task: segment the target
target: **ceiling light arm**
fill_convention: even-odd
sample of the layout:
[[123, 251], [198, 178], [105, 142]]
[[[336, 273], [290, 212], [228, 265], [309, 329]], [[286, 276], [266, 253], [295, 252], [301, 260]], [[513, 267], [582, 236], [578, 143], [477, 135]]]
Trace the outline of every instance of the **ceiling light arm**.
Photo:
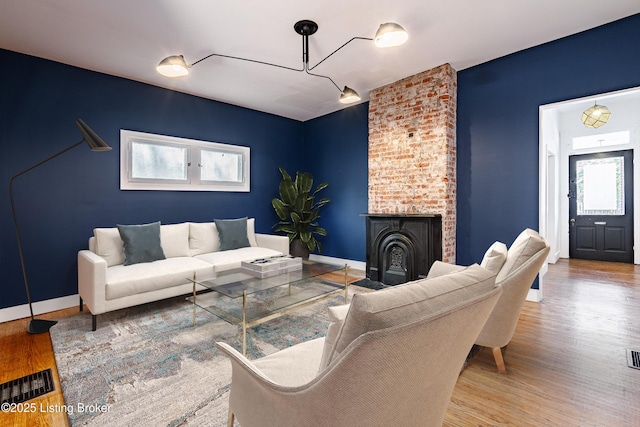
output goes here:
[[324, 78], [328, 80], [342, 93], [342, 89], [335, 83], [331, 77], [327, 76], [323, 76], [319, 74], [309, 73], [314, 68], [309, 68], [309, 34], [302, 34], [302, 63], [303, 69], [308, 75], [316, 77], [320, 77]]
[[[317, 77], [321, 77], [327, 79], [342, 93], [342, 89], [328, 76], [311, 73], [310, 71], [318, 65], [319, 63], [315, 66], [310, 68], [309, 65], [309, 34], [304, 33], [306, 34], [302, 34], [303, 46], [303, 70], [309, 75]], [[323, 61], [343, 47], [354, 39], [352, 39], [326, 57], [321, 62]]]
[[319, 26], [313, 21], [304, 19], [295, 23], [293, 28], [296, 33], [302, 36], [302, 68], [300, 69], [262, 61], [227, 55], [212, 53], [188, 65], [182, 55], [174, 55], [164, 58], [156, 67], [157, 72], [167, 77], [180, 77], [188, 75], [190, 68], [203, 61], [214, 56], [272, 66], [298, 72], [304, 71], [309, 75], [328, 79], [340, 92], [339, 101], [344, 104], [348, 104], [360, 101], [360, 97], [356, 91], [346, 86], [342, 90], [329, 76], [312, 73], [315, 68], [349, 44], [356, 40], [374, 41], [376, 46], [382, 48], [398, 46], [406, 42], [408, 35], [402, 26], [391, 22], [381, 24], [374, 38], [360, 37], [353, 37], [310, 68], [309, 63], [309, 36], [315, 34]]
[[304, 69], [307, 74], [312, 76], [325, 78], [328, 79], [342, 94], [342, 90], [330, 77], [322, 75], [311, 73], [308, 69]]
[[360, 37], [354, 37], [339, 47], [320, 61], [315, 65], [312, 67], [308, 67], [308, 62], [307, 65], [307, 70], [311, 71], [321, 64], [323, 62], [343, 48], [350, 43], [355, 40], [362, 40], [373, 41], [373, 39], [372, 38]]
[[238, 57], [227, 55], [213, 53], [198, 60], [187, 66], [187, 68], [191, 68], [195, 65], [207, 59], [215, 56], [224, 58], [233, 59], [265, 65], [273, 66], [285, 69], [299, 72], [304, 71], [304, 68], [300, 69], [290, 67], [256, 60]]

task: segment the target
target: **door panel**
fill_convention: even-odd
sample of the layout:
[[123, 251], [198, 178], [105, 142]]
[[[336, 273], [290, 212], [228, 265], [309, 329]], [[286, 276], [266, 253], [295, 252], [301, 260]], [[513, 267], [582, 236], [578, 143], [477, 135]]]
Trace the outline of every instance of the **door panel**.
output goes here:
[[621, 151], [569, 156], [569, 210], [570, 224], [569, 228], [570, 248], [570, 257], [575, 258], [632, 263], [633, 259], [633, 150]]

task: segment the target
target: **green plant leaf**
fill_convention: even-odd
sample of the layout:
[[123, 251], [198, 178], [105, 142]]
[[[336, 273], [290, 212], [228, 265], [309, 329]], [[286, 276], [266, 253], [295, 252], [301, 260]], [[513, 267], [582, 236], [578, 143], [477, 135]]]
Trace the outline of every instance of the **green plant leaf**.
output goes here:
[[318, 185], [313, 193], [314, 196], [321, 190], [329, 186], [330, 185], [326, 182], [325, 182]]
[[282, 200], [275, 198], [273, 199], [272, 200], [272, 205], [274, 208], [279, 218], [283, 220], [287, 219], [289, 216], [289, 210]]
[[280, 182], [279, 189], [279, 193], [282, 200], [285, 204], [290, 206], [295, 204], [298, 197], [298, 193], [296, 188], [293, 182], [289, 179], [285, 179]]
[[312, 228], [311, 233], [313, 233], [318, 234], [323, 236], [327, 236], [327, 231], [323, 228], [317, 227], [313, 229]]
[[311, 189], [313, 185], [313, 176], [309, 173], [302, 173], [298, 172], [296, 176], [296, 187], [300, 193], [310, 193]]
[[283, 180], [287, 180], [291, 181], [291, 178], [289, 174], [281, 167], [279, 167], [279, 171], [280, 171], [283, 177]]

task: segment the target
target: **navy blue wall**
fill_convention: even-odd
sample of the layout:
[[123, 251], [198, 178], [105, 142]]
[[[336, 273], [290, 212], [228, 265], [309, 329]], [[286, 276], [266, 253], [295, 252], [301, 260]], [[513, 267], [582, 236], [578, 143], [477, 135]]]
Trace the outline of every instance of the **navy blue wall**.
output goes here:
[[[84, 144], [15, 180], [14, 193], [33, 301], [38, 301], [77, 293], [77, 250], [86, 247], [93, 228], [156, 221], [167, 223], [187, 221], [210, 221], [214, 218], [256, 217], [256, 231], [269, 233], [277, 219], [269, 201], [276, 196], [280, 177], [278, 165], [292, 170], [303, 164], [301, 146], [304, 126], [301, 122], [183, 94], [136, 82], [81, 69], [0, 49], [0, 62], [13, 64], [0, 70], [0, 184], [0, 308], [24, 304], [26, 300], [9, 200], [8, 185], [11, 176], [52, 154], [82, 140], [74, 120], [81, 118], [114, 148], [110, 152], [94, 153]], [[251, 148], [251, 191], [247, 193], [140, 191], [119, 191], [119, 129], [125, 129], [247, 146]]]
[[[200, 221], [248, 215], [256, 217], [258, 232], [269, 232], [277, 219], [269, 202], [277, 193], [280, 165], [293, 174], [297, 169], [312, 172], [317, 182], [329, 181], [326, 196], [332, 198], [320, 222], [330, 233], [323, 241], [324, 255], [364, 261], [365, 257], [363, 212], [367, 212], [367, 104], [362, 104], [303, 123], [6, 51], [0, 50], [0, 62], [16, 64], [10, 71], [4, 66], [0, 71], [0, 167], [0, 203], [0, 308], [26, 303], [11, 216], [7, 185], [11, 175], [81, 139], [74, 120], [82, 118], [115, 149], [109, 153], [93, 153], [82, 145], [16, 180], [15, 195], [34, 301], [76, 294], [76, 251], [84, 247], [93, 227], [108, 227], [120, 223]], [[458, 72], [458, 184], [457, 263], [466, 264], [479, 261], [487, 247], [497, 239], [509, 244], [524, 227], [538, 228], [538, 106], [548, 103], [631, 87], [640, 86], [640, 14], [629, 18]], [[119, 131], [123, 129], [250, 146], [253, 178], [250, 193], [119, 191]]]
[[353, 260], [366, 261], [365, 236], [365, 219], [359, 215], [367, 212], [368, 194], [368, 103], [363, 103], [305, 122], [304, 136], [305, 140], [305, 171], [311, 172], [314, 177], [314, 186], [322, 182], [329, 182], [329, 186], [320, 193], [323, 197], [328, 197], [333, 200], [324, 207], [319, 222], [321, 226], [327, 229], [328, 235], [321, 239], [324, 255]]
[[524, 228], [538, 229], [538, 181], [539, 105], [633, 87], [640, 86], [640, 14], [628, 18], [458, 72], [457, 151], [457, 263], [466, 264], [480, 261], [487, 247], [497, 239], [509, 245]]

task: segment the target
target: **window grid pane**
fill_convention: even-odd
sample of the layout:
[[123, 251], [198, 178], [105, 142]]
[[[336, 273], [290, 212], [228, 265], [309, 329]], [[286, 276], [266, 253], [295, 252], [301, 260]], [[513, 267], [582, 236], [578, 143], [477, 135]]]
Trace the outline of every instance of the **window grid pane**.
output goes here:
[[178, 147], [160, 144], [155, 144], [143, 142], [132, 142], [131, 149], [132, 160], [131, 175], [131, 179], [147, 179], [162, 180], [187, 181], [188, 151], [186, 147]]
[[624, 157], [619, 157], [602, 159], [582, 160], [576, 162], [577, 208], [577, 215], [625, 215], [624, 182]]
[[242, 155], [223, 151], [201, 150], [201, 157], [200, 172], [202, 181], [219, 182], [243, 183]]

